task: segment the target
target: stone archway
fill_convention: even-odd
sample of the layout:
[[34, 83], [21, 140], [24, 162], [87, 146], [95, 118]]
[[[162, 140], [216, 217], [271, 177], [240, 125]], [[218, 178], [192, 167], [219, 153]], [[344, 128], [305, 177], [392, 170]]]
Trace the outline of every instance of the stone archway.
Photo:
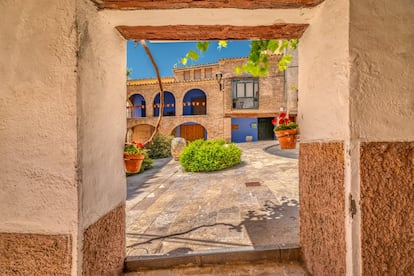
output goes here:
[[[278, 24], [263, 26], [257, 25], [253, 26], [215, 25], [201, 25], [195, 26], [189, 25], [183, 26], [179, 25], [159, 26], [127, 26], [123, 25], [117, 26], [117, 30], [127, 39], [136, 39], [145, 37], [150, 39], [171, 40], [169, 39], [178, 40], [193, 39], [197, 40], [212, 39], [245, 39], [251, 37], [267, 39], [268, 38], [301, 37], [309, 24], [294, 23], [296, 24]], [[331, 266], [334, 272], [343, 270], [345, 265], [345, 259], [343, 255], [334, 253], [334, 257], [326, 259], [326, 262], [333, 264]], [[319, 267], [326, 266], [325, 260], [316, 260], [312, 258], [313, 254], [308, 243], [304, 245], [305, 258], [310, 264], [318, 268], [313, 270], [317, 272]], [[344, 233], [344, 221], [339, 219], [332, 227], [340, 233]], [[338, 247], [335, 248], [340, 252], [345, 252], [344, 246], [345, 244], [345, 234], [342, 239], [338, 239]], [[321, 238], [322, 246], [322, 251], [326, 252], [331, 250], [332, 246], [328, 246], [324, 237]], [[313, 220], [302, 224], [302, 229], [313, 228]], [[340, 213], [341, 206], [338, 206], [332, 214], [335, 219]], [[304, 233], [304, 239], [309, 238], [312, 231], [302, 230], [301, 233]], [[321, 207], [319, 206], [313, 206], [313, 210]], [[338, 56], [335, 55], [328, 58], [335, 58]], [[305, 218], [311, 215], [304, 214]], [[344, 46], [341, 43], [339, 47]], [[341, 28], [335, 25], [340, 30]], [[307, 182], [306, 185], [311, 185]]]
[[[300, 27], [302, 38], [299, 53], [301, 59], [299, 105], [302, 110], [298, 116], [303, 144], [308, 144], [301, 148], [302, 176], [308, 177], [301, 181], [302, 197], [309, 209], [302, 214], [303, 254], [310, 273], [359, 275], [363, 273], [394, 274], [409, 274], [412, 263], [410, 243], [404, 242], [412, 232], [403, 215], [413, 211], [412, 205], [402, 205], [411, 193], [413, 129], [406, 126], [413, 121], [412, 94], [407, 87], [412, 87], [412, 39], [413, 9], [409, 1], [328, 0], [314, 9], [265, 10], [277, 7], [311, 7], [321, 0], [247, 1], [192, 1], [182, 4], [165, 1], [47, 1], [40, 3], [18, 2], [2, 4], [1, 32], [6, 42], [0, 62], [4, 68], [12, 68], [0, 83], [4, 95], [0, 136], [7, 142], [1, 149], [3, 164], [0, 169], [4, 180], [0, 240], [11, 244], [10, 250], [0, 255], [7, 271], [37, 271], [44, 274], [62, 273], [75, 275], [92, 273], [103, 274], [121, 272], [124, 260], [125, 216], [125, 176], [122, 169], [122, 151], [126, 130], [125, 115], [125, 41], [113, 30], [117, 25], [125, 37], [159, 39], [189, 38], [194, 39], [270, 38], [289, 37]], [[142, 8], [178, 8], [173, 10], [98, 11], [94, 3], [101, 7], [128, 8], [140, 2]], [[34, 100], [18, 111], [12, 103], [27, 102], [27, 91], [31, 91]], [[194, 11], [192, 4], [203, 8], [232, 7], [249, 9], [219, 9]], [[377, 230], [384, 230], [384, 239], [376, 238]], [[313, 191], [326, 197], [307, 198]], [[373, 210], [387, 210], [385, 218]], [[63, 152], [51, 149], [58, 142]], [[398, 52], [390, 54], [397, 40]], [[388, 250], [390, 240], [397, 250]], [[307, 23], [312, 26], [303, 33]], [[393, 114], [392, 124], [389, 118], [387, 114]]]

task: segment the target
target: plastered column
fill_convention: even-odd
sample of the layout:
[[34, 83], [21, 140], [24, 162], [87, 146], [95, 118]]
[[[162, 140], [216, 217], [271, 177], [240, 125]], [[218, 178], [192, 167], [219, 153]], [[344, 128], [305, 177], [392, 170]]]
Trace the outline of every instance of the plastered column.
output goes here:
[[309, 27], [300, 40], [299, 47], [299, 95], [298, 120], [301, 138], [299, 161], [300, 203], [300, 242], [305, 264], [310, 273], [314, 275], [352, 275], [352, 254], [355, 249], [352, 245], [352, 221], [349, 217], [347, 196], [351, 189], [350, 174], [352, 170], [348, 155], [349, 139], [349, 0], [328, 0], [316, 8], [316, 13]]
[[77, 134], [77, 109], [76, 102], [77, 84], [76, 61], [77, 40], [75, 8], [75, 0], [47, 1], [0, 1], [0, 190], [0, 275], [29, 275], [35, 272], [41, 275], [76, 275], [78, 227]]
[[352, 174], [353, 191], [357, 202], [357, 218], [360, 222], [360, 265], [354, 268], [354, 274], [371, 275], [409, 275], [414, 273], [414, 261], [412, 255], [414, 248], [412, 240], [414, 213], [414, 158], [414, 78], [414, 2], [406, 0], [388, 1], [384, 0], [374, 1], [363, 0], [350, 2], [350, 43], [351, 65], [350, 99], [351, 141], [353, 152], [351, 161], [355, 168]]
[[82, 261], [78, 261], [78, 270], [87, 275], [101, 275], [113, 273], [118, 273], [122, 270], [125, 253], [125, 209], [126, 187], [125, 174], [123, 160], [123, 151], [126, 128], [125, 104], [126, 100], [126, 42], [117, 32], [104, 12], [98, 12], [91, 0], [79, 0], [77, 6], [77, 20], [79, 33], [78, 86], [78, 125], [80, 181], [79, 196], [80, 237], [79, 242], [79, 255]]

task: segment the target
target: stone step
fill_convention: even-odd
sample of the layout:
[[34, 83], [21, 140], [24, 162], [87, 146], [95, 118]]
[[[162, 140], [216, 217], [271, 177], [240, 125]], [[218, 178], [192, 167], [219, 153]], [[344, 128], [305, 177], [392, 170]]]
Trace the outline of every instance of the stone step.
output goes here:
[[168, 270], [186, 267], [202, 267], [226, 265], [235, 265], [240, 264], [247, 265], [257, 263], [264, 263], [268, 262], [277, 263], [283, 263], [287, 264], [291, 262], [299, 264], [301, 260], [300, 247], [295, 244], [283, 244], [279, 245], [252, 247], [245, 247], [229, 249], [224, 251], [212, 250], [200, 252], [189, 252], [184, 254], [164, 255], [156, 255], [134, 256], [127, 257], [125, 264], [125, 272], [140, 272], [154, 270]]

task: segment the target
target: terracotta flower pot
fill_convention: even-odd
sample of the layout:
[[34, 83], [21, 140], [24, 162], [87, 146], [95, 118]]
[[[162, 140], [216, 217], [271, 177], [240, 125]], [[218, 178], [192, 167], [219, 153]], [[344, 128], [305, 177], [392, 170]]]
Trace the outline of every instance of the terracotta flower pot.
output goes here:
[[143, 154], [132, 155], [128, 154], [124, 154], [125, 168], [126, 172], [129, 173], [136, 173], [140, 171], [141, 167], [142, 164], [145, 157], [145, 155]]
[[295, 149], [296, 147], [296, 141], [297, 129], [286, 129], [288, 130], [283, 130], [275, 131], [275, 133], [278, 139], [279, 143], [281, 149]]

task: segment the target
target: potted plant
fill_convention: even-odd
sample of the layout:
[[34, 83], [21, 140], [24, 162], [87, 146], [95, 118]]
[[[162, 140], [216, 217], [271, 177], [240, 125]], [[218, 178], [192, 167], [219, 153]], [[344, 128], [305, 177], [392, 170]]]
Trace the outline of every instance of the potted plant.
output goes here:
[[287, 112], [280, 112], [279, 116], [273, 120], [272, 121], [273, 125], [275, 126], [274, 129], [275, 134], [278, 139], [279, 143], [281, 149], [295, 149], [296, 147], [296, 138], [298, 131], [299, 125], [294, 122], [290, 122]]
[[141, 143], [132, 142], [132, 144], [126, 144], [124, 148], [124, 153], [125, 169], [127, 173], [136, 173], [140, 171], [142, 163], [145, 157], [145, 151]]

